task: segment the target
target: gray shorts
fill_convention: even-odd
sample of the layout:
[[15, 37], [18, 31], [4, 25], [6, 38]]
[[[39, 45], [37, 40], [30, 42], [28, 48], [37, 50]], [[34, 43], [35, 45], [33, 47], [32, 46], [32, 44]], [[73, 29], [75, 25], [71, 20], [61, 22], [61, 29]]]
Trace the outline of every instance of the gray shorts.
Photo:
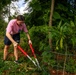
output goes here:
[[[12, 38], [18, 43], [20, 43], [20, 33], [19, 33], [12, 35]], [[6, 35], [4, 38], [4, 44], [6, 45], [10, 45], [12, 43], [8, 38]]]

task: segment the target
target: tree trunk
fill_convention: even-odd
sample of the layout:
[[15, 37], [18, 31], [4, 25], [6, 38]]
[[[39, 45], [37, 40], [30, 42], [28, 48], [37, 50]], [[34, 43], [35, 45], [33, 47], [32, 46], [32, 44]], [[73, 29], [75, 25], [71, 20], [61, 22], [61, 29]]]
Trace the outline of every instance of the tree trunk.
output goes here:
[[10, 20], [10, 5], [9, 3], [8, 10], [8, 23]]
[[[54, 8], [54, 4], [55, 0], [51, 0], [51, 6], [50, 15], [49, 26], [50, 28], [52, 25], [52, 19]], [[49, 38], [49, 44], [52, 49], [52, 40], [53, 39]], [[49, 32], [49, 37], [51, 33], [52, 32]]]

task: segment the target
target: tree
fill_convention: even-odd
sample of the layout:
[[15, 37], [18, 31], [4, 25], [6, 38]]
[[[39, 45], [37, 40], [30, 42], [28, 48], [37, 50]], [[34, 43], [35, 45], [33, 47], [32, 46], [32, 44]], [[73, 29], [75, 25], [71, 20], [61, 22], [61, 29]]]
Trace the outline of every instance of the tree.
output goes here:
[[5, 15], [9, 13], [9, 9], [8, 11], [9, 6], [7, 5], [10, 5], [11, 1], [19, 1], [17, 0], [0, 0], [0, 15], [1, 13], [0, 18], [0, 29], [1, 27], [0, 32], [2, 35], [5, 25], [6, 25], [6, 21], [5, 23], [4, 19], [6, 16]]
[[[54, 8], [54, 4], [55, 0], [51, 0], [51, 6], [50, 15], [49, 26], [50, 28], [52, 25], [52, 19]], [[49, 38], [49, 44], [52, 49], [52, 39]], [[52, 32], [49, 32], [49, 36], [51, 33]]]
[[[25, 22], [26, 20], [26, 25], [29, 25], [29, 27], [36, 26], [48, 26], [49, 24], [50, 28], [52, 26], [57, 26], [59, 23], [61, 19], [62, 21], [62, 26], [66, 21], [68, 23], [72, 20], [73, 21], [75, 17], [76, 11], [75, 6], [73, 8], [72, 5], [71, 6], [69, 2], [68, 4], [68, 0], [67, 1], [65, 0], [56, 0], [54, 5], [54, 0], [44, 0], [46, 1], [38, 0], [32, 0], [30, 3], [28, 8], [30, 13], [24, 14], [26, 19]], [[52, 41], [50, 37], [49, 39], [49, 43], [52, 48]], [[51, 9], [50, 11], [50, 7], [51, 5]], [[49, 17], [50, 15], [50, 19], [49, 21]], [[50, 35], [52, 34], [50, 33], [49, 33]], [[75, 5], [75, 3], [73, 4]], [[54, 13], [53, 11], [54, 9]]]
[[4, 19], [2, 18], [6, 15], [5, 14], [9, 13], [9, 7], [11, 6], [9, 6], [12, 2], [17, 1], [19, 0], [0, 0], [0, 12], [1, 16], [0, 14], [0, 19]]
[[32, 25], [39, 26], [44, 25], [48, 25], [49, 15], [50, 10], [48, 9], [50, 9], [51, 1], [47, 0], [43, 1], [44, 0], [32, 0], [29, 5], [29, 10], [30, 8], [29, 12], [31, 13], [25, 14], [26, 18], [26, 23], [28, 26], [29, 24], [31, 28]]

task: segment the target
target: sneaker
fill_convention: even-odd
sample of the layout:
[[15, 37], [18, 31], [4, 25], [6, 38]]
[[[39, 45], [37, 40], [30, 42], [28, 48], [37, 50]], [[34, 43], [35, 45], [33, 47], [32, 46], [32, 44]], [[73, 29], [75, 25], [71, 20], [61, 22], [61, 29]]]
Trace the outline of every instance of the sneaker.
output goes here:
[[19, 62], [15, 60], [14, 63], [19, 64]]

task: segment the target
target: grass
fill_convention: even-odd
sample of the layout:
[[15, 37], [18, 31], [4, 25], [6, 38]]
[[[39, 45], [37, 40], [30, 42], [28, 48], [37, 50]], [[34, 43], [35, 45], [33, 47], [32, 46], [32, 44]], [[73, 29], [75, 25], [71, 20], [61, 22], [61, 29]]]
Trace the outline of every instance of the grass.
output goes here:
[[14, 60], [13, 50], [13, 46], [11, 45], [9, 52], [9, 54], [7, 60], [8, 61], [3, 62], [2, 57], [3, 59], [3, 51], [4, 45], [3, 40], [5, 39], [1, 38], [0, 45], [0, 75], [42, 75], [41, 72], [39, 72], [37, 67], [35, 66], [34, 65], [31, 61], [20, 52], [19, 53], [19, 62], [21, 62], [21, 64], [19, 64], [19, 65], [13, 62]]
[[[14, 64], [15, 57], [14, 59], [13, 49], [13, 45], [11, 45], [9, 51], [8, 49], [9, 53], [8, 56], [7, 61], [3, 62], [2, 58], [3, 60], [3, 56], [4, 42], [4, 36], [0, 36], [0, 41], [1, 39], [0, 44], [0, 75], [50, 75], [48, 72], [47, 66], [46, 68], [42, 62], [42, 58], [37, 52], [36, 55], [38, 60], [42, 69], [43, 70], [37, 69], [39, 68], [35, 66], [27, 57], [23, 55], [23, 53], [19, 51], [19, 60], [20, 64], [18, 66], [15, 62]], [[32, 59], [34, 59], [34, 58], [31, 51], [27, 42], [27, 41], [28, 40], [24, 41], [24, 38], [21, 38], [20, 46], [25, 50]]]

